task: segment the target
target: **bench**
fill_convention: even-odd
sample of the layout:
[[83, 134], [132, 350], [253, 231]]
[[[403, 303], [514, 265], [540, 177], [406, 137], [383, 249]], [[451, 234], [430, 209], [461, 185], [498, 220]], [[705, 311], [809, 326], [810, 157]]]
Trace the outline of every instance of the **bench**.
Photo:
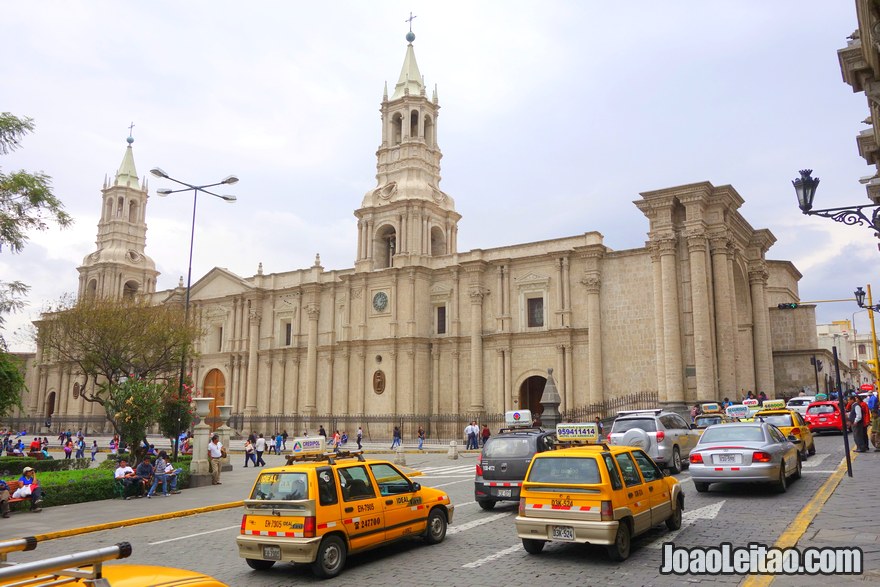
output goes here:
[[15, 480], [11, 481], [6, 481], [6, 482], [10, 496], [8, 502], [11, 506], [11, 504], [30, 500], [30, 497], [20, 497], [18, 498], [12, 497], [15, 491], [19, 489], [22, 485], [21, 481]]
[[26, 453], [28, 457], [33, 458], [37, 460], [44, 460], [44, 456], [42, 452], [40, 451], [32, 452], [34, 451]]

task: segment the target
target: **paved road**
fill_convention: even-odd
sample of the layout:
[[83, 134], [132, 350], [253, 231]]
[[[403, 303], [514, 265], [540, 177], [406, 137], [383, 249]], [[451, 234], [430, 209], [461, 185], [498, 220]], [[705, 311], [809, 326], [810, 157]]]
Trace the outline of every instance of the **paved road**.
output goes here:
[[[818, 454], [806, 461], [803, 478], [792, 484], [783, 496], [761, 487], [734, 487], [697, 494], [686, 470], [680, 476], [686, 494], [685, 527], [673, 536], [662, 526], [634, 541], [632, 557], [622, 564], [610, 562], [602, 548], [550, 542], [540, 556], [525, 554], [512, 526], [517, 504], [502, 505], [490, 512], [482, 511], [473, 500], [474, 453], [452, 462], [443, 454], [407, 455], [407, 465], [422, 471], [421, 484], [447, 489], [456, 505], [455, 520], [444, 543], [429, 547], [418, 541], [400, 543], [350, 558], [346, 570], [336, 579], [324, 582], [314, 578], [307, 567], [281, 564], [266, 572], [252, 572], [238, 556], [234, 542], [242, 518], [240, 509], [225, 510], [44, 542], [32, 553], [18, 553], [11, 559], [22, 561], [112, 544], [127, 539], [135, 549], [130, 561], [184, 567], [209, 573], [232, 586], [256, 587], [297, 584], [352, 585], [532, 585], [670, 585], [688, 582], [739, 583], [742, 577], [730, 576], [672, 578], [659, 576], [661, 542], [673, 540], [679, 546], [707, 546], [727, 542], [744, 546], [753, 541], [771, 545], [837, 466], [843, 454], [840, 436], [818, 437]], [[179, 496], [125, 502], [135, 516], [174, 510], [185, 502], [203, 505], [222, 502], [221, 495], [243, 497], [257, 471], [237, 467], [235, 471], [224, 474], [224, 486], [188, 490]], [[100, 520], [101, 503], [57, 508], [56, 521], [63, 518], [62, 528], [76, 518], [82, 526]], [[39, 514], [21, 514], [9, 519], [18, 525], [15, 536], [20, 536], [21, 524], [33, 520], [35, 534], [54, 524], [51, 509]], [[835, 576], [834, 584], [845, 585], [854, 580]], [[797, 584], [797, 580], [779, 579], [775, 585]]]

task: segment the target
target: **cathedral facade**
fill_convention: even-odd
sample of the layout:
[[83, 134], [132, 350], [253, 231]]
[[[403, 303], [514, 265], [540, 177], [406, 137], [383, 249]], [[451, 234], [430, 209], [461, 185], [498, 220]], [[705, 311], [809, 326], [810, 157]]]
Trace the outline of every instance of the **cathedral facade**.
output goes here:
[[[790, 262], [765, 258], [775, 239], [769, 230], [753, 228], [738, 211], [744, 200], [733, 187], [702, 182], [642, 193], [634, 203], [649, 221], [645, 247], [616, 251], [606, 247], [599, 232], [489, 249], [457, 250], [459, 215], [453, 198], [440, 189], [439, 104], [435, 92], [428, 96], [410, 38], [399, 80], [381, 102], [381, 143], [377, 152], [377, 185], [366, 193], [355, 212], [358, 233], [352, 235], [354, 267], [328, 270], [317, 259], [311, 268], [243, 277], [217, 267], [191, 285], [190, 310], [201, 322], [204, 333], [190, 366], [198, 390], [245, 418], [268, 415], [389, 414], [393, 415], [496, 414], [519, 408], [536, 409], [550, 368], [562, 399], [561, 411], [596, 406], [636, 391], [656, 394], [658, 403], [672, 407], [739, 396], [747, 390], [778, 394], [774, 368], [774, 319], [776, 303], [797, 301], [799, 273]], [[97, 249], [80, 266], [79, 295], [148, 295], [157, 303], [179, 303], [185, 288], [157, 292], [155, 263], [145, 254], [147, 187], [137, 176], [131, 144], [115, 178], [103, 184]], [[30, 388], [24, 411], [36, 417], [98, 415], [95, 406], [79, 400], [71, 367], [43, 362], [39, 349], [29, 368]], [[816, 327], [812, 308], [802, 307], [804, 317]], [[795, 345], [807, 348], [816, 341], [805, 340]]]

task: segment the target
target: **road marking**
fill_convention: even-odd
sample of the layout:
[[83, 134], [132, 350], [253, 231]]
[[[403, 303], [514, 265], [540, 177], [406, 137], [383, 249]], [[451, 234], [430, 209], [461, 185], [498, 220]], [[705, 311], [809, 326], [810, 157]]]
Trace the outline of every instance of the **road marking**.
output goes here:
[[831, 455], [827, 454], [814, 455], [810, 457], [806, 462], [802, 464], [802, 468], [815, 467], [822, 463], [826, 459]]
[[155, 542], [148, 543], [148, 545], [158, 545], [167, 543], [179, 540], [181, 540], [213, 533], [217, 532], [226, 531], [231, 529], [240, 528], [241, 524], [238, 525], [230, 526], [213, 530], [182, 536], [164, 540]]
[[435, 479], [456, 478], [463, 478], [472, 479], [474, 475], [422, 475], [419, 479]]
[[454, 504], [455, 508], [462, 507], [477, 504], [477, 502], [475, 501], [469, 501], [471, 502], [467, 502], [460, 504]]
[[514, 512], [505, 512], [479, 518], [470, 522], [452, 527], [447, 530], [447, 535], [455, 534], [466, 531], [484, 524], [492, 522], [505, 517], [509, 517]]
[[520, 543], [500, 551], [494, 554], [477, 560], [473, 562], [462, 565], [462, 568], [468, 568], [470, 569], [477, 568], [484, 564], [498, 559], [523, 549]]
[[835, 470], [803, 470], [802, 468], [802, 474], [831, 474], [835, 472]]
[[695, 523], [699, 520], [710, 520], [717, 517], [726, 500], [724, 500], [690, 511], [686, 511], [682, 513], [682, 524], [680, 529], [669, 532], [657, 538], [645, 546], [649, 548], [661, 548], [663, 543], [674, 541], [675, 537], [689, 526]]
[[437, 488], [443, 487], [459, 483], [468, 481], [471, 479], [462, 479], [464, 480], [455, 481], [438, 485], [434, 485], [430, 487]]
[[426, 467], [419, 470], [424, 474], [474, 474], [475, 470], [475, 465], [471, 464], [471, 465], [446, 466], [444, 467]]

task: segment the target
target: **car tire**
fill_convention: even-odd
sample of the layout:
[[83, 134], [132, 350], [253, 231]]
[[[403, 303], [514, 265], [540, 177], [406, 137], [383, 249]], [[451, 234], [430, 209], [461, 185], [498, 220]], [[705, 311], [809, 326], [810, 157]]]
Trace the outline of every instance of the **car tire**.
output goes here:
[[668, 529], [672, 531], [679, 530], [682, 525], [682, 516], [683, 502], [680, 498], [675, 505], [676, 506], [671, 515], [671, 517], [666, 520], [665, 523]]
[[615, 538], [614, 543], [608, 546], [608, 550], [609, 558], [614, 561], [619, 562], [626, 560], [630, 556], [631, 542], [631, 532], [627, 522], [621, 520], [618, 525], [618, 529]]
[[275, 561], [268, 560], [254, 559], [249, 559], [245, 559], [248, 566], [253, 569], [258, 571], [270, 569], [275, 563]]
[[493, 510], [496, 504], [495, 500], [477, 500], [478, 505], [485, 511], [489, 511]]
[[785, 465], [784, 460], [780, 465], [780, 471], [779, 478], [776, 483], [776, 489], [778, 493], [785, 493], [787, 490], [787, 477], [785, 469]]
[[816, 451], [815, 442], [813, 442], [810, 447], [809, 450], [809, 455], [812, 456], [816, 454]]
[[342, 570], [345, 564], [347, 553], [346, 545], [342, 539], [336, 535], [331, 535], [325, 537], [319, 546], [316, 559], [311, 565], [312, 570], [315, 575], [320, 578], [331, 578], [337, 576]]
[[709, 483], [705, 482], [702, 482], [694, 481], [694, 485], [697, 492], [700, 493], [704, 493], [708, 491], [709, 487]]
[[792, 479], [796, 480], [801, 479], [802, 475], [802, 460], [798, 458], [796, 469], [792, 476]]
[[540, 554], [542, 551], [546, 542], [545, 540], [531, 539], [527, 538], [523, 538], [522, 542], [524, 550], [528, 553], [534, 555]]
[[681, 473], [682, 469], [682, 463], [680, 451], [679, 447], [675, 446], [673, 450], [672, 460], [670, 464], [669, 469], [672, 474], [676, 474]]
[[438, 544], [444, 540], [447, 530], [447, 518], [445, 512], [438, 507], [434, 507], [428, 516], [427, 525], [424, 537], [427, 544]]

